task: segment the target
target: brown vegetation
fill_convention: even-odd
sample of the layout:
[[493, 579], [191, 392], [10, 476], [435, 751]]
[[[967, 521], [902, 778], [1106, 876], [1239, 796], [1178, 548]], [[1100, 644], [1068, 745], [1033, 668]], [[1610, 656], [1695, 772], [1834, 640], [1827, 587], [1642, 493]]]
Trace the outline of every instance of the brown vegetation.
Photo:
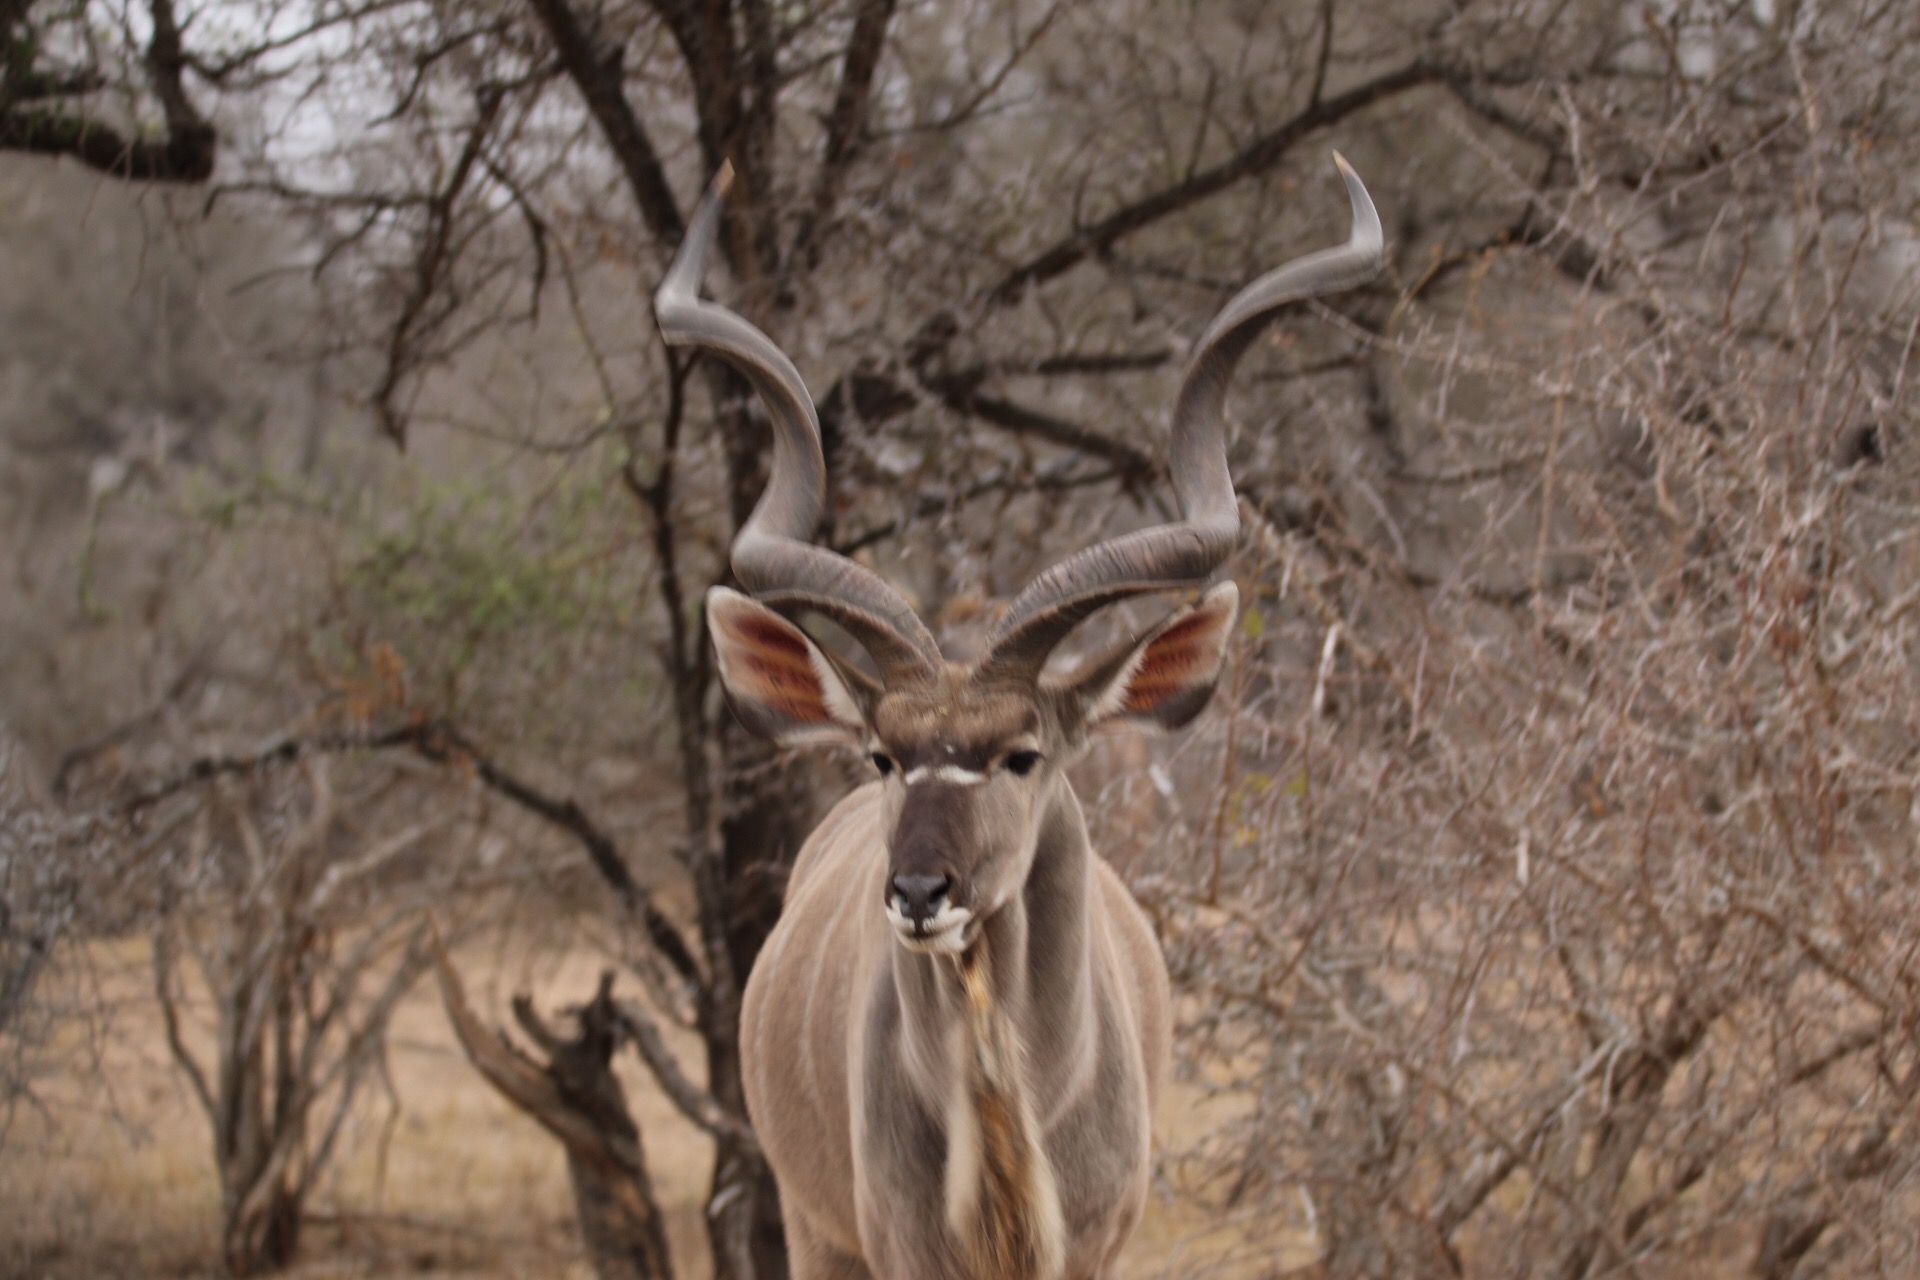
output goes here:
[[[606, 964], [673, 1056], [626, 1088], [680, 1272], [775, 1276], [781, 1251], [737, 1091], [737, 995], [817, 800], [852, 776], [758, 751], [718, 701], [696, 606], [761, 481], [763, 422], [724, 372], [668, 359], [642, 310], [698, 189], [725, 158], [741, 175], [721, 246], [733, 301], [791, 351], [820, 397], [832, 478], [825, 540], [870, 559], [957, 639], [1063, 547], [1158, 521], [1159, 406], [1195, 329], [1237, 285], [1331, 230], [1301, 195], [1336, 142], [1366, 175], [1388, 225], [1388, 275], [1254, 353], [1233, 404], [1244, 620], [1216, 713], [1183, 745], [1083, 779], [1105, 846], [1155, 914], [1180, 989], [1189, 1106], [1162, 1167], [1178, 1216], [1213, 1228], [1205, 1251], [1147, 1231], [1148, 1274], [1896, 1276], [1916, 1270], [1916, 1029], [1916, 467], [1910, 382], [1920, 246], [1920, 16], [1900, 3], [1023, 1], [322, 6], [118, 9], [0, 0], [0, 152], [0, 215], [0, 887], [0, 1178], [64, 1204], [64, 1247], [143, 1223], [170, 1243], [74, 1270], [214, 1265], [219, 1117], [185, 1125], [186, 1098], [222, 1099], [213, 990], [283, 1004], [261, 1047], [296, 1046], [387, 906], [396, 927], [366, 990], [418, 971], [426, 899], [455, 934], [579, 933], [596, 955], [533, 1007], [586, 1001]], [[573, 1245], [557, 1145], [528, 1179], [504, 1109], [434, 1111], [433, 1095], [491, 1098], [438, 1030], [438, 1082], [405, 1088], [409, 1045], [442, 1015], [414, 986], [379, 1037], [360, 1087], [309, 1187], [303, 1247], [351, 1257], [380, 1153], [424, 1134], [397, 1225], [436, 1267]], [[359, 879], [344, 914], [260, 932], [261, 892], [350, 870], [422, 822], [443, 835]], [[101, 955], [148, 968], [157, 953], [203, 1087], [164, 1075], [166, 1023], [150, 977], [93, 981]], [[37, 1226], [8, 1218], [9, 1270], [55, 1270]], [[511, 1168], [449, 1185], [427, 1139]], [[299, 936], [279, 979], [222, 947]], [[322, 769], [357, 799], [309, 841]]]

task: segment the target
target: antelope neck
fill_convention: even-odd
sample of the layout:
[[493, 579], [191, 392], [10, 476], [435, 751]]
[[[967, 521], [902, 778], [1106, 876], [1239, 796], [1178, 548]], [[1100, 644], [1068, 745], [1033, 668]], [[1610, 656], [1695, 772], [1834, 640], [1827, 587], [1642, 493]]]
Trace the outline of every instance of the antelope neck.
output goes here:
[[[1058, 1101], [1075, 1089], [1076, 1064], [1090, 1063], [1094, 1024], [1088, 916], [1092, 858], [1081, 806], [1063, 776], [1055, 775], [1043, 810], [1030, 872], [1021, 890], [984, 921], [973, 948], [984, 946], [996, 1005], [1010, 1020], [1023, 1051], [1025, 1085], [1033, 1112], [1044, 1128]], [[923, 1103], [937, 1115], [945, 1111], [959, 1066], [954, 1054], [965, 1051], [967, 1019], [955, 957], [915, 953], [890, 941], [893, 1002], [901, 1060]]]

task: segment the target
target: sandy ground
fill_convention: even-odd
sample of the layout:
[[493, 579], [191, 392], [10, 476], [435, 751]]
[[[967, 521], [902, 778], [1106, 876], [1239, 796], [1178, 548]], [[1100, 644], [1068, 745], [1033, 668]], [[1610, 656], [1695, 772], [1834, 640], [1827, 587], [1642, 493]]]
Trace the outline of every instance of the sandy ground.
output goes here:
[[[70, 1068], [37, 1081], [40, 1107], [15, 1107], [0, 1146], [0, 1271], [9, 1276], [200, 1275], [216, 1270], [219, 1194], [207, 1118], [166, 1051], [160, 1018], [146, 992], [148, 955], [143, 941], [92, 948], [85, 965], [64, 972], [62, 997], [78, 1003], [93, 993], [105, 1017], [72, 1025], [55, 1048]], [[340, 1155], [309, 1207], [311, 1218], [297, 1276], [592, 1274], [580, 1261], [561, 1147], [489, 1088], [461, 1055], [430, 981], [417, 988], [397, 1015], [391, 1039], [388, 1080], [367, 1091], [341, 1143]], [[624, 1072], [682, 1271], [697, 1275], [699, 1200], [710, 1166], [706, 1143], [633, 1071]], [[469, 953], [456, 957], [477, 1009], [496, 1023], [505, 1019], [511, 991], [530, 989], [543, 1012], [590, 996], [601, 965], [594, 956], [578, 953], [506, 959]]]
[[[57, 1280], [85, 1276], [198, 1276], [218, 1273], [218, 1193], [206, 1117], [167, 1053], [160, 1019], [151, 997], [146, 943], [129, 941], [95, 947], [60, 973], [54, 994], [93, 1016], [72, 1020], [39, 1067], [36, 1104], [15, 1105], [0, 1130], [0, 1276]], [[579, 1250], [563, 1156], [557, 1142], [492, 1092], [461, 1055], [430, 982], [410, 996], [393, 1026], [389, 1078], [364, 1097], [334, 1166], [313, 1198], [295, 1277], [384, 1277], [408, 1275], [590, 1277]], [[702, 1135], [674, 1111], [627, 1053], [622, 1070], [670, 1233], [677, 1271], [688, 1280], [705, 1277], [709, 1267], [699, 1213], [712, 1158]], [[470, 948], [456, 956], [475, 1008], [496, 1024], [506, 1019], [512, 992], [529, 989], [544, 1012], [589, 997], [603, 962], [583, 950], [504, 956]], [[1176, 1275], [1221, 1251], [1214, 1225], [1176, 1198], [1155, 1197], [1129, 1252], [1128, 1277]], [[1161, 1126], [1197, 1122], [1190, 1097], [1175, 1100]], [[689, 1068], [699, 1064], [690, 1035], [675, 1042]]]

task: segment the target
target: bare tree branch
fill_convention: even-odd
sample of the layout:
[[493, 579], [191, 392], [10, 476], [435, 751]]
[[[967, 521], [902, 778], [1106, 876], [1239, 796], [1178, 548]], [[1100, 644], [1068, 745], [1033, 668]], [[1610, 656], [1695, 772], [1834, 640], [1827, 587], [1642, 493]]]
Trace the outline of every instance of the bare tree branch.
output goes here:
[[[188, 64], [171, 0], [148, 0], [152, 34], [144, 57], [149, 87], [162, 106], [167, 131], [160, 139], [129, 138], [110, 126], [59, 106], [18, 106], [25, 101], [85, 92], [96, 86], [98, 77], [89, 73], [54, 76], [33, 75], [32, 68], [8, 66], [0, 82], [0, 149], [69, 156], [108, 175], [135, 181], [198, 183], [206, 181], [213, 173], [218, 141], [217, 131], [194, 106], [184, 89], [181, 73]], [[0, 14], [0, 44], [12, 50], [24, 37], [15, 33], [26, 17], [24, 5], [19, 14]]]
[[564, 70], [578, 89], [627, 180], [642, 217], [657, 245], [675, 246], [684, 234], [684, 221], [650, 137], [625, 94], [623, 82], [623, 51], [606, 45], [587, 30], [569, 0], [527, 0], [552, 40]]
[[818, 258], [817, 230], [838, 194], [848, 167], [860, 150], [875, 72], [885, 45], [886, 34], [897, 0], [864, 0], [859, 6], [844, 54], [839, 85], [826, 122], [826, 133], [812, 195], [795, 231], [792, 253], [795, 260], [812, 265]]
[[629, 1001], [620, 1001], [615, 1006], [624, 1030], [669, 1098], [683, 1115], [708, 1132], [724, 1138], [757, 1156], [760, 1150], [756, 1137], [746, 1122], [723, 1107], [711, 1093], [697, 1086], [685, 1075], [654, 1022], [639, 1006]]
[[470, 766], [481, 783], [570, 835], [581, 845], [599, 874], [616, 890], [626, 908], [640, 919], [650, 940], [683, 981], [697, 989], [705, 983], [698, 964], [679, 930], [653, 902], [650, 894], [635, 881], [613, 839], [573, 800], [551, 796], [495, 762], [453, 726], [440, 722], [420, 722], [382, 731], [363, 733], [328, 733], [279, 739], [247, 755], [201, 757], [171, 776], [133, 793], [113, 806], [116, 812], [137, 822], [147, 810], [188, 789], [218, 776], [250, 774], [297, 761], [308, 754], [371, 751], [404, 747], [436, 763]]
[[1261, 135], [1228, 159], [1179, 182], [1132, 201], [1090, 225], [1078, 228], [1010, 271], [984, 293], [984, 301], [1003, 306], [1015, 302], [1027, 288], [1057, 278], [1090, 256], [1099, 255], [1122, 239], [1231, 186], [1276, 166], [1308, 135], [1408, 91], [1438, 81], [1440, 70], [1424, 61], [1416, 61], [1330, 97], [1318, 98], [1277, 128]]
[[386, 435], [403, 451], [406, 443], [406, 417], [395, 401], [399, 383], [418, 359], [413, 349], [425, 333], [436, 327], [427, 310], [442, 285], [448, 268], [456, 207], [481, 156], [504, 101], [504, 92], [497, 86], [484, 86], [477, 95], [477, 116], [469, 127], [463, 147], [447, 179], [427, 205], [427, 223], [415, 261], [412, 285], [394, 321], [388, 341], [383, 376], [372, 398]]

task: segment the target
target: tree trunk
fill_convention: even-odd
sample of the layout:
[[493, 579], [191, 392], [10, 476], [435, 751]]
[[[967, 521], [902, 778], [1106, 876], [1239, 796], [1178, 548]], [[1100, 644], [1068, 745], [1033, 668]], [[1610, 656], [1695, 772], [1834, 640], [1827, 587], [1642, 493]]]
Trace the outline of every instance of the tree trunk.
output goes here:
[[[778, 759], [780, 753], [729, 724], [721, 730], [728, 764], [721, 834], [724, 868], [713, 889], [725, 895], [718, 918], [725, 920], [725, 943], [735, 981], [725, 991], [715, 985], [701, 1017], [710, 1091], [720, 1105], [736, 1115], [746, 1115], [739, 1050], [740, 1001], [745, 980], [780, 912], [788, 872], [814, 817], [814, 791], [808, 762]], [[715, 1259], [715, 1280], [786, 1280], [788, 1267], [776, 1185], [764, 1157], [722, 1137], [716, 1141], [716, 1165], [709, 1211], [709, 1231]]]
[[292, 1263], [298, 1248], [303, 1212], [302, 1200], [283, 1176], [262, 1192], [256, 1184], [240, 1189], [241, 1201], [229, 1214], [223, 1228], [222, 1259], [226, 1272], [233, 1277], [250, 1277], [282, 1272]]
[[544, 1066], [519, 1050], [502, 1035], [490, 1034], [471, 1009], [443, 949], [434, 952], [444, 1004], [465, 1053], [484, 1077], [507, 1099], [558, 1138], [566, 1149], [583, 1243], [599, 1280], [671, 1280], [673, 1272], [663, 1221], [652, 1190], [640, 1134], [610, 1063], [621, 1037], [622, 1020], [612, 998], [613, 973], [603, 973], [595, 999], [575, 1013], [580, 1033], [570, 1040], [555, 1035], [540, 1018], [525, 995], [514, 998], [515, 1020], [548, 1058]]

